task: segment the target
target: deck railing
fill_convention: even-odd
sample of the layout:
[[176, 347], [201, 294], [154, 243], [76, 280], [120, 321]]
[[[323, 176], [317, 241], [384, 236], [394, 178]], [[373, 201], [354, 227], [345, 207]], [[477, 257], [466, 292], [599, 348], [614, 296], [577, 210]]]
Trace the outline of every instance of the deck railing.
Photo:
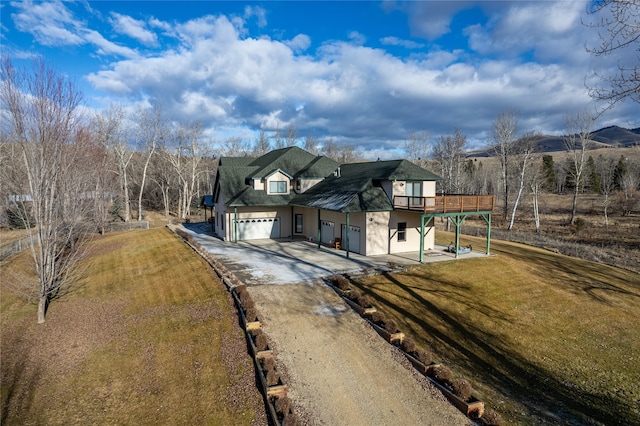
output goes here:
[[418, 211], [425, 213], [445, 213], [468, 212], [492, 211], [494, 206], [494, 195], [445, 195], [443, 196], [420, 197], [408, 196], [394, 196], [393, 205], [395, 209]]

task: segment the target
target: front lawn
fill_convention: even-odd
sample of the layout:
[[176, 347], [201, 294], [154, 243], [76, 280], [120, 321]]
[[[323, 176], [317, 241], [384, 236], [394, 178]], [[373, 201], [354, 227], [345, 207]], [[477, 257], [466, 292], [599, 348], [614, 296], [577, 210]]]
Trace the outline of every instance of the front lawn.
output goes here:
[[68, 296], [51, 304], [44, 324], [36, 325], [36, 306], [11, 291], [11, 281], [26, 270], [28, 263], [27, 252], [4, 261], [0, 270], [1, 296], [0, 304], [1, 414], [1, 424], [185, 424], [244, 425], [266, 423], [262, 398], [255, 385], [254, 368], [229, 294], [206, 263], [167, 229], [157, 229], [105, 235], [92, 243], [91, 254], [85, 261], [84, 278]]
[[[414, 267], [403, 273], [356, 279], [353, 284], [374, 298], [374, 305], [399, 323], [400, 330], [409, 335], [423, 348], [431, 349], [444, 364], [451, 367], [455, 374], [470, 380], [487, 406], [496, 410], [510, 423], [526, 425], [537, 424], [640, 424], [640, 340], [638, 336], [640, 312], [640, 274], [560, 255], [544, 250], [517, 244], [492, 241], [492, 257], [426, 264]], [[461, 236], [461, 246], [484, 247], [484, 239]], [[452, 239], [451, 235], [443, 235], [443, 241]]]

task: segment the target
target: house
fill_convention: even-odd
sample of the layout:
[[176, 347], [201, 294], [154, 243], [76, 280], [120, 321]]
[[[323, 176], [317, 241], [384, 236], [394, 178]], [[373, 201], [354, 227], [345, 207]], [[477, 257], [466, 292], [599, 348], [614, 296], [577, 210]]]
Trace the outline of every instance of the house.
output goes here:
[[[450, 216], [457, 226], [470, 212], [487, 215], [490, 224], [490, 212], [493, 207], [493, 197], [480, 203], [476, 196], [436, 196], [436, 182], [440, 177], [406, 160], [398, 160], [339, 164], [326, 157], [314, 155], [297, 147], [290, 147], [272, 151], [258, 158], [221, 157], [219, 162], [213, 194], [215, 217], [214, 233], [222, 239], [232, 241], [271, 238], [302, 238], [326, 245], [367, 256], [415, 251], [423, 252], [435, 248], [433, 218], [437, 216]], [[459, 197], [474, 197], [472, 202]], [[461, 207], [466, 200], [466, 208]]]

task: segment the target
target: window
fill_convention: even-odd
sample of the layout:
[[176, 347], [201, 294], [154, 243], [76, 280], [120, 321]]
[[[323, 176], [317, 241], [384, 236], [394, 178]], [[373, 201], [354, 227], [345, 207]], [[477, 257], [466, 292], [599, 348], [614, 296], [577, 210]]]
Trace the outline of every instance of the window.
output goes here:
[[411, 206], [422, 206], [422, 182], [407, 182], [406, 189], [406, 194], [409, 198]]
[[398, 223], [398, 227], [397, 236], [398, 241], [406, 241], [406, 222], [400, 222], [402, 223]]
[[420, 182], [407, 182], [406, 189], [406, 195], [412, 197], [421, 197], [422, 195], [422, 183]]
[[287, 193], [287, 182], [285, 181], [270, 181], [269, 184], [269, 193], [273, 193], [282, 194]]
[[301, 214], [295, 214], [295, 233], [302, 233], [303, 231], [303, 215]]

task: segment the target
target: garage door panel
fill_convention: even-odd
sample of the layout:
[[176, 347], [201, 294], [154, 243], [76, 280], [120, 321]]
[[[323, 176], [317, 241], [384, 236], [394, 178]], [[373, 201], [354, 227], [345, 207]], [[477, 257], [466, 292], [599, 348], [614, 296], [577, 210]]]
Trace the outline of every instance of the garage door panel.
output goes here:
[[334, 222], [326, 221], [322, 220], [321, 223], [321, 243], [329, 245], [334, 238], [335, 232], [335, 226]]
[[267, 239], [274, 239], [280, 237], [280, 221], [278, 217], [275, 218], [254, 218], [238, 219], [237, 224], [238, 240]]
[[[360, 253], [360, 227], [354, 226], [350, 226], [349, 239], [349, 252]], [[346, 244], [345, 238], [346, 236], [346, 225], [342, 223], [341, 229], [341, 233], [343, 240], [343, 245]]]

